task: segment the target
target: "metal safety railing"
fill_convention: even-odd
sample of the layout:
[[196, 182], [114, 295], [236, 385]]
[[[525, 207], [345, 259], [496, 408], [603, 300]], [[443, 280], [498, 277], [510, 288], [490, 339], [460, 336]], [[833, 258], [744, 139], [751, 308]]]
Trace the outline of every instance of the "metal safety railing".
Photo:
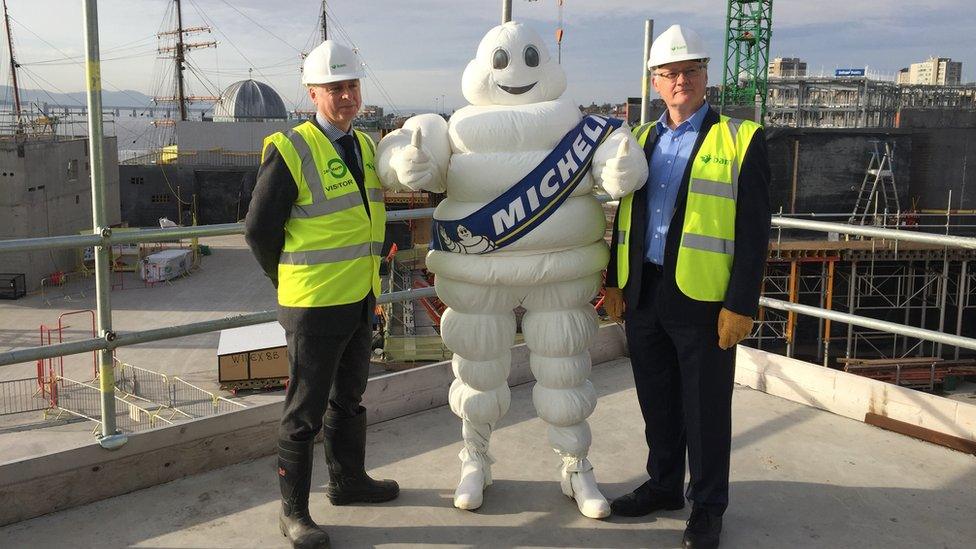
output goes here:
[[[867, 317], [765, 297], [761, 297], [759, 302], [761, 306], [784, 311], [871, 329], [976, 351], [976, 339]], [[774, 216], [770, 219], [772, 225], [780, 229], [795, 229], [877, 238], [896, 241], [912, 242], [976, 250], [976, 238], [951, 235], [940, 235], [909, 230], [884, 228]]]
[[[118, 435], [102, 446], [110, 447], [123, 444], [126, 438], [115, 431], [131, 431], [132, 419], [116, 412], [116, 389], [133, 393], [149, 391], [149, 400], [186, 412], [191, 415], [207, 415], [230, 410], [239, 405], [177, 378], [167, 379], [160, 374], [128, 366], [128, 370], [123, 366], [120, 372], [115, 367], [100, 368], [99, 386], [84, 384], [84, 389], [73, 385], [76, 394], [86, 394], [84, 410], [66, 409], [62, 412], [97, 421], [110, 435], [103, 433], [102, 440], [109, 436]], [[128, 332], [119, 332], [99, 326], [102, 336], [0, 352], [0, 366], [22, 363], [94, 351], [108, 353], [109, 365], [114, 360], [110, 351], [124, 346], [187, 336], [275, 321], [277, 311], [271, 310], [161, 328]], [[133, 230], [115, 234], [109, 229], [103, 229], [100, 234], [63, 236], [31, 239], [15, 239], [0, 241], [0, 253], [95, 246], [97, 248], [121, 244], [240, 234], [245, 230], [242, 223], [204, 226]], [[384, 294], [377, 299], [379, 304], [433, 297], [437, 294], [432, 287]], [[392, 222], [432, 217], [433, 208], [387, 212], [387, 221]], [[105, 401], [104, 395], [109, 395], [111, 401], [105, 402], [105, 411], [95, 414], [91, 406], [92, 388], [99, 392], [98, 397]], [[110, 303], [106, 300], [96, 300], [99, 320], [106, 308], [110, 317]], [[43, 405], [22, 403], [15, 408], [21, 411]], [[108, 293], [108, 286], [96, 282], [96, 293]], [[157, 414], [152, 414], [152, 422], [166, 420]], [[126, 403], [129, 409], [138, 404]], [[133, 390], [139, 384], [139, 391]]]

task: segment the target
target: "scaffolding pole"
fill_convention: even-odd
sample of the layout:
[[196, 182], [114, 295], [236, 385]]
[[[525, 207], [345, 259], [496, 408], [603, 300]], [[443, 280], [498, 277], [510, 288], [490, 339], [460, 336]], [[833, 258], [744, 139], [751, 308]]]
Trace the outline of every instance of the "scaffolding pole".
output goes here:
[[[833, 286], [835, 270], [835, 265], [836, 261], [828, 261], [828, 269], [825, 304], [828, 311], [832, 310], [833, 290]], [[830, 341], [831, 319], [827, 318], [824, 324], [823, 353], [823, 367], [829, 367], [829, 353]]]
[[645, 29], [643, 59], [642, 68], [642, 87], [641, 108], [640, 123], [643, 124], [649, 122], [650, 114], [650, 84], [651, 74], [648, 65], [650, 50], [653, 39], [653, 30], [654, 22], [652, 18], [645, 21]]
[[[957, 307], [957, 312], [956, 335], [961, 336], [962, 330], [963, 314], [968, 295], [967, 292], [968, 281], [967, 274], [968, 261], [963, 261], [961, 265], [960, 277], [958, 286]], [[954, 353], [954, 360], [958, 360], [960, 355], [960, 347], [956, 345]]]
[[[106, 222], [106, 207], [105, 174], [103, 158], [103, 130], [99, 48], [98, 35], [97, 0], [83, 0], [86, 55], [86, 88], [88, 115], [89, 155], [91, 162], [91, 177], [93, 232], [104, 237], [110, 235], [111, 231]], [[98, 444], [107, 449], [116, 449], [127, 443], [127, 436], [116, 430], [115, 394], [112, 352], [106, 348], [98, 351], [102, 429]], [[97, 325], [99, 336], [111, 341], [113, 337], [110, 297], [109, 248], [104, 241], [94, 247], [95, 263]]]

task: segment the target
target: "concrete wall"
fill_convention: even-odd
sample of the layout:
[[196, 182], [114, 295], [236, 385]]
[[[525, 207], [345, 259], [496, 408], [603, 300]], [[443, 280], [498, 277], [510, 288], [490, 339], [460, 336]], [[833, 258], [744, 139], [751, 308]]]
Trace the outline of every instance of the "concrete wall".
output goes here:
[[191, 210], [194, 195], [197, 196], [198, 224], [207, 224], [236, 222], [245, 216], [255, 182], [257, 167], [216, 167], [161, 164], [157, 165], [119, 165], [121, 206], [122, 219], [133, 227], [158, 227], [158, 218], [166, 217], [179, 223], [182, 211], [182, 223], [188, 225], [192, 223]]
[[[67, 141], [29, 141], [19, 146], [11, 141], [0, 144], [0, 209], [0, 238], [21, 238], [70, 235], [92, 228], [90, 168], [87, 138]], [[13, 253], [0, 255], [0, 272], [25, 273], [28, 292], [39, 288], [41, 278], [56, 271], [69, 272], [78, 268], [81, 250], [63, 250]], [[108, 137], [104, 143], [104, 165], [106, 181], [106, 213], [109, 226], [121, 222], [116, 137]]]
[[268, 122], [221, 122], [199, 121], [177, 121], [176, 126], [176, 143], [181, 151], [203, 151], [217, 149], [229, 151], [250, 152], [261, 151], [264, 137], [279, 131], [285, 131], [297, 125], [302, 121], [292, 120]]
[[770, 201], [774, 214], [781, 208], [784, 213], [790, 213], [793, 195], [794, 144], [798, 142], [799, 146], [795, 209], [796, 213], [848, 213], [852, 211], [873, 150], [872, 140], [895, 142], [895, 175], [899, 198], [903, 209], [911, 205], [908, 179], [915, 159], [913, 155], [913, 137], [910, 132], [902, 130], [871, 130], [795, 128], [768, 128], [767, 136], [772, 178], [770, 186]]

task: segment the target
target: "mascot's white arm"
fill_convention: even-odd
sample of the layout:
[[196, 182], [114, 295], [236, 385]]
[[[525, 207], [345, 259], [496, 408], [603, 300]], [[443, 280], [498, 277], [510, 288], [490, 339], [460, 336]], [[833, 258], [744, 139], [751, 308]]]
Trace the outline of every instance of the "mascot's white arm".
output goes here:
[[626, 125], [622, 125], [609, 136], [595, 151], [592, 166], [592, 172], [595, 183], [614, 199], [618, 199], [629, 194], [642, 187], [646, 181], [648, 174], [648, 164], [642, 148], [638, 144]]
[[412, 117], [404, 123], [403, 128], [393, 131], [381, 140], [377, 147], [377, 173], [384, 187], [394, 191], [409, 190], [442, 193], [446, 188], [446, 177], [451, 154], [447, 123], [442, 117], [435, 114], [425, 114]]

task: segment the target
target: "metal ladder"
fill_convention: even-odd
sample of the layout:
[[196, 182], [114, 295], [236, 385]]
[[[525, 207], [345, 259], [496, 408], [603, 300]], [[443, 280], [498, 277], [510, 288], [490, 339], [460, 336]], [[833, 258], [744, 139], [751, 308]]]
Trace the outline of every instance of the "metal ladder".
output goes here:
[[884, 152], [879, 149], [880, 141], [873, 141], [874, 148], [853, 210], [847, 223], [859, 225], [888, 225], [890, 220], [897, 225], [897, 216], [900, 212], [898, 198], [893, 169], [893, 162], [894, 146], [888, 142], [883, 142]]

